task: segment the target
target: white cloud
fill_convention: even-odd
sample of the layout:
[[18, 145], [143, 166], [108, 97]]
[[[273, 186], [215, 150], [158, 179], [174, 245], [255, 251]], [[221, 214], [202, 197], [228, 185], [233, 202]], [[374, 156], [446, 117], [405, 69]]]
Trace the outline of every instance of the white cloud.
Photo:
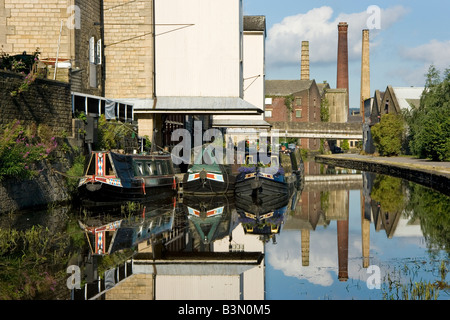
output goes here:
[[[272, 28], [268, 31], [267, 47], [267, 63], [272, 65], [283, 66], [300, 64], [301, 46], [301, 41], [309, 41], [310, 47], [310, 59], [311, 63], [332, 63], [336, 61], [337, 57], [337, 45], [338, 35], [337, 26], [339, 22], [347, 22], [349, 25], [348, 37], [349, 55], [349, 60], [353, 60], [360, 59], [362, 30], [368, 28], [367, 23], [371, 14], [366, 11], [350, 14], [342, 13], [333, 19], [333, 9], [327, 5], [322, 7], [313, 9], [305, 13], [286, 17], [280, 23], [274, 24]], [[380, 15], [381, 21], [381, 30], [372, 30], [371, 37], [372, 42], [378, 33], [389, 28], [409, 11], [401, 5], [386, 9], [381, 9]]]
[[406, 58], [425, 63], [428, 66], [432, 64], [436, 66], [439, 69], [450, 68], [450, 40], [446, 41], [431, 40], [429, 43], [424, 44], [417, 47], [408, 49], [403, 49], [400, 54]]

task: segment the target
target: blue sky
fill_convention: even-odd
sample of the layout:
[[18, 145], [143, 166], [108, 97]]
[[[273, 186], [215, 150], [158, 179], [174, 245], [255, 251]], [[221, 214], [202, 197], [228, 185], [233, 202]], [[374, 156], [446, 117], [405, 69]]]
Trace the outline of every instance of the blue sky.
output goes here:
[[[267, 23], [266, 56], [266, 79], [300, 79], [300, 55], [301, 41], [310, 41], [311, 78], [319, 82], [327, 81], [333, 89], [336, 85], [337, 35], [337, 25], [341, 20], [349, 23], [349, 62], [350, 108], [359, 108], [361, 65], [361, 40], [362, 30], [370, 26], [371, 84], [371, 94], [377, 89], [384, 91], [387, 85], [398, 86], [424, 86], [424, 75], [432, 63], [440, 70], [450, 67], [450, 0], [396, 0], [392, 1], [378, 0], [312, 0], [308, 1], [294, 0], [244, 0], [244, 15], [265, 15]], [[372, 6], [380, 11], [367, 10]]]

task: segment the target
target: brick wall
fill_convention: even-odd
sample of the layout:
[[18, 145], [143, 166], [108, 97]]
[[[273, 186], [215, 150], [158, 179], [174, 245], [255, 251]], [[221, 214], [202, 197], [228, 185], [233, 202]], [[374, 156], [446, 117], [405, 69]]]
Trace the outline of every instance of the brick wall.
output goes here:
[[152, 5], [153, 1], [145, 1], [131, 2], [127, 0], [104, 0], [105, 45], [106, 62], [106, 89], [105, 96], [112, 98], [152, 98], [153, 94], [153, 50], [152, 21], [153, 10]]

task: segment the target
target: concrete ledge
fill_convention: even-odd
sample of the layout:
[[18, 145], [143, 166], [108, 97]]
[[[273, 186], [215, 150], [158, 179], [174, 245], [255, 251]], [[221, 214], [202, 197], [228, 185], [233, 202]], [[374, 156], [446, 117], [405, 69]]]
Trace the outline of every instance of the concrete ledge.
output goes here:
[[435, 162], [419, 159], [403, 157], [383, 157], [367, 156], [352, 154], [335, 154], [333, 155], [321, 155], [314, 157], [317, 162], [336, 166], [383, 174], [405, 179], [429, 187], [450, 197], [450, 162]]

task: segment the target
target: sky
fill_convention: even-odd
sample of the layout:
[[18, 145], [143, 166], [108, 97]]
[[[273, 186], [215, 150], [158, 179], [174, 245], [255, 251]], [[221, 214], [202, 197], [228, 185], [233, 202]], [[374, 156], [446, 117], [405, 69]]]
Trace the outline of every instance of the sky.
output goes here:
[[336, 88], [338, 24], [340, 21], [349, 23], [348, 39], [349, 59], [349, 78], [350, 108], [359, 108], [361, 71], [362, 29], [370, 29], [371, 94], [378, 90], [384, 91], [388, 85], [400, 87], [423, 86], [425, 81], [425, 75], [432, 64], [442, 71], [450, 67], [450, 0], [396, 0], [392, 1], [380, 0], [277, 0], [244, 0], [244, 15], [266, 15], [267, 36], [266, 41], [266, 80], [287, 80], [300, 79], [301, 41], [309, 41], [310, 49], [310, 78], [319, 83], [327, 81], [332, 88]]

